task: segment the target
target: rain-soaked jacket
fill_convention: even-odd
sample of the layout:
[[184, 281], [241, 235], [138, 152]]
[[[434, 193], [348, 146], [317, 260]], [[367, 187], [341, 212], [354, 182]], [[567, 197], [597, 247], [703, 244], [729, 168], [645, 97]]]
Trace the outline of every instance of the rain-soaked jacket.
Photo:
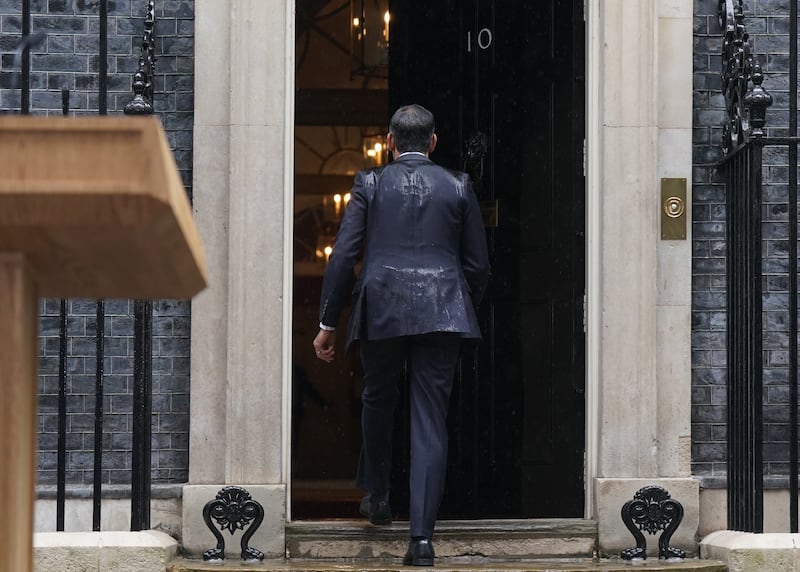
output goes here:
[[[359, 339], [375, 340], [434, 332], [454, 332], [465, 338], [481, 338], [474, 307], [481, 301], [489, 276], [489, 265], [484, 225], [468, 175], [438, 166], [425, 156], [417, 154], [405, 154], [386, 166], [358, 173], [324, 276], [320, 309], [320, 323], [334, 328], [352, 291], [353, 299], [346, 346]], [[355, 286], [351, 291], [354, 269], [363, 248], [363, 263]]]

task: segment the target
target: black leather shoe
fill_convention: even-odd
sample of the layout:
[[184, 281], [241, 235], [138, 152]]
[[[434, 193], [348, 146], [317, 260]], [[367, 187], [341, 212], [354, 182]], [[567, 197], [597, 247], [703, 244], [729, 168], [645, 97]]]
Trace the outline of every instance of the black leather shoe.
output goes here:
[[403, 565], [424, 566], [433, 566], [435, 555], [433, 545], [430, 539], [424, 538], [416, 540], [411, 539], [408, 549], [403, 559]]
[[359, 513], [368, 518], [371, 524], [376, 525], [388, 525], [392, 523], [391, 511], [387, 501], [379, 501], [376, 503], [372, 503], [370, 495], [366, 495], [361, 500], [359, 508]]

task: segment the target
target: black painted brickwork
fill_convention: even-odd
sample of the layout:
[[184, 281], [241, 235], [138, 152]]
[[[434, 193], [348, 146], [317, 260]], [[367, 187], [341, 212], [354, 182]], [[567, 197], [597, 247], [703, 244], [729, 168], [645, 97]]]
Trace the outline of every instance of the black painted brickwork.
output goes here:
[[[154, 302], [153, 321], [153, 361], [152, 478], [154, 483], [179, 483], [188, 481], [188, 467], [190, 323], [189, 304], [183, 301], [161, 300]], [[104, 422], [103, 483], [130, 484], [133, 375], [133, 302], [129, 300], [107, 300], [105, 305]], [[68, 301], [67, 416], [67, 482], [73, 484], [91, 484], [93, 477], [94, 422], [96, 353], [96, 304], [94, 300], [73, 299]], [[56, 483], [59, 340], [59, 300], [42, 300], [40, 321], [39, 484], [51, 485]]]
[[[61, 114], [61, 89], [71, 89], [70, 106], [74, 114], [96, 114], [98, 109], [99, 0], [32, 0], [32, 31], [47, 33], [46, 41], [31, 52], [31, 106], [33, 114]], [[187, 191], [191, 196], [194, 42], [194, 0], [156, 0], [157, 71], [155, 85], [155, 107], [165, 129]], [[146, 2], [142, 0], [109, 0], [108, 63], [108, 114], [120, 113], [132, 97], [132, 76], [138, 67]], [[18, 69], [13, 68], [14, 51], [20, 39], [21, 29], [21, 0], [0, 0], [0, 110], [18, 110], [20, 106], [20, 91], [15, 88]]]
[[[717, 17], [717, 0], [695, 0], [694, 44], [693, 215], [692, 410], [693, 470], [696, 475], [712, 478], [707, 482], [723, 484], [726, 471], [726, 362], [725, 193], [723, 182], [713, 165], [721, 158], [720, 143], [724, 110], [720, 81], [722, 36]], [[785, 202], [788, 194], [788, 155], [785, 148], [766, 148], [764, 158], [764, 206], [763, 210], [764, 296], [764, 455], [766, 480], [787, 475], [789, 451], [788, 432], [788, 249], [788, 210]], [[765, 73], [763, 85], [775, 99], [767, 114], [767, 134], [775, 136], [788, 134], [788, 97], [789, 9], [787, 0], [746, 0], [744, 4], [747, 28], [755, 54]]]
[[[98, 107], [99, 0], [32, 0], [32, 30], [46, 32], [46, 41], [32, 52], [32, 114], [61, 114], [61, 88], [71, 89], [70, 106], [74, 114], [96, 114]], [[179, 483], [188, 481], [190, 304], [185, 301], [154, 301], [153, 340], [153, 483]], [[191, 197], [193, 100], [194, 0], [156, 0], [157, 64], [155, 108], [163, 124], [187, 190]], [[125, 484], [130, 483], [133, 370], [133, 302], [125, 300], [106, 301], [104, 381], [104, 483]], [[93, 475], [95, 342], [96, 304], [92, 300], [69, 300], [67, 483], [78, 485], [91, 484]], [[56, 483], [59, 300], [42, 300], [40, 345], [39, 484], [50, 485]], [[109, 0], [109, 83], [108, 114], [120, 114], [132, 97], [131, 82], [139, 60], [146, 4], [144, 0]], [[19, 111], [20, 91], [14, 88], [13, 52], [21, 36], [21, 0], [0, 0], [0, 111]]]

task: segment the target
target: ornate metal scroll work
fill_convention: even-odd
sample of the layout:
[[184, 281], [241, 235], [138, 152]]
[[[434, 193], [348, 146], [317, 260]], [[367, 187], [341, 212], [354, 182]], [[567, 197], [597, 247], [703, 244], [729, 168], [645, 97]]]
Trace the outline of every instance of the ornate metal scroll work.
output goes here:
[[[243, 533], [241, 540], [241, 560], [263, 560], [264, 554], [260, 551], [248, 546], [250, 539], [262, 523], [264, 516], [264, 509], [260, 503], [252, 499], [250, 493], [242, 487], [232, 486], [223, 487], [217, 494], [216, 498], [205, 504], [203, 511], [203, 517], [206, 524], [217, 540], [217, 547], [207, 550], [203, 556], [204, 560], [225, 560], [225, 541], [221, 531], [227, 530], [233, 535], [236, 531], [241, 529]], [[219, 530], [212, 524], [212, 518], [217, 522]]]
[[637, 546], [623, 550], [621, 556], [624, 560], [641, 559], [646, 559], [646, 541], [642, 531], [655, 535], [659, 530], [663, 530], [659, 540], [659, 559], [680, 558], [685, 558], [685, 550], [669, 547], [669, 541], [683, 519], [684, 511], [682, 504], [671, 498], [669, 493], [663, 488], [658, 486], [647, 486], [636, 492], [633, 499], [624, 504], [621, 511], [622, 520], [635, 539]]
[[147, 0], [142, 49], [139, 61], [139, 67], [133, 77], [132, 88], [134, 92], [134, 99], [125, 106], [124, 111], [125, 115], [149, 115], [154, 113], [153, 100], [155, 71], [156, 67], [155, 46], [155, 13], [154, 0]]
[[[750, 137], [762, 137], [765, 123], [766, 108], [772, 104], [772, 97], [760, 86], [763, 80], [760, 65], [755, 61], [744, 22], [744, 15], [742, 0], [719, 0], [718, 7], [719, 22], [724, 34], [723, 42], [721, 79], [726, 108], [726, 118], [723, 130], [722, 149], [726, 155], [743, 143]], [[750, 88], [751, 81], [756, 87]]]

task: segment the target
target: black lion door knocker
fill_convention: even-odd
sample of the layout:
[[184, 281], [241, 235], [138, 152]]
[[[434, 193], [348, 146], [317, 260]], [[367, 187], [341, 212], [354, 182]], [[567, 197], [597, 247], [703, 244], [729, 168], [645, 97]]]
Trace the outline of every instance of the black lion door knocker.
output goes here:
[[464, 168], [462, 169], [470, 175], [476, 195], [480, 196], [482, 191], [484, 170], [484, 160], [488, 150], [488, 139], [485, 133], [477, 132], [468, 137], [464, 145], [463, 156]]

